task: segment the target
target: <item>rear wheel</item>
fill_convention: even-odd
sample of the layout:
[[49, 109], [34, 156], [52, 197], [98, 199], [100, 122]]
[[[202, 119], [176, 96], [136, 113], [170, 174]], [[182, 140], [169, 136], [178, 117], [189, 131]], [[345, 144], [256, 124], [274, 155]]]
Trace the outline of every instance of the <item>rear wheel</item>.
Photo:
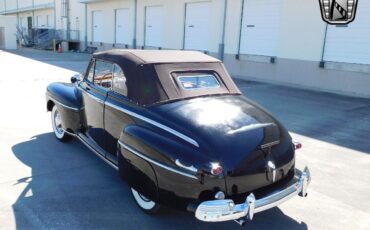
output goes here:
[[139, 207], [141, 209], [146, 213], [152, 215], [158, 213], [160, 210], [160, 205], [157, 203], [147, 198], [143, 195], [136, 191], [135, 189], [131, 188], [132, 195], [136, 203]]
[[62, 127], [61, 119], [62, 121], [61, 115], [56, 106], [54, 106], [51, 113], [51, 120], [54, 133], [57, 139], [63, 142], [65, 142], [71, 139], [71, 136], [66, 133]]

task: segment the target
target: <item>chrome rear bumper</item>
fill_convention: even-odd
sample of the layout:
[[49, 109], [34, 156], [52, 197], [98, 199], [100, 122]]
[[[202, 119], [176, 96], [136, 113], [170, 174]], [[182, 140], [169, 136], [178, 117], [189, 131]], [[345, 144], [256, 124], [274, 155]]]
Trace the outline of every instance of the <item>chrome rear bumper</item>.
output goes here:
[[304, 197], [307, 196], [307, 188], [310, 182], [311, 178], [310, 173], [307, 167], [302, 172], [298, 170], [295, 177], [296, 181], [284, 188], [269, 195], [257, 200], [253, 194], [248, 195], [245, 202], [240, 204], [234, 204], [233, 200], [228, 199], [220, 200], [215, 200], [202, 202], [197, 208], [195, 214], [196, 218], [202, 221], [209, 222], [218, 222], [243, 219], [240, 224], [244, 224], [244, 219], [252, 220], [254, 213], [262, 212], [263, 211], [275, 207], [297, 195]]

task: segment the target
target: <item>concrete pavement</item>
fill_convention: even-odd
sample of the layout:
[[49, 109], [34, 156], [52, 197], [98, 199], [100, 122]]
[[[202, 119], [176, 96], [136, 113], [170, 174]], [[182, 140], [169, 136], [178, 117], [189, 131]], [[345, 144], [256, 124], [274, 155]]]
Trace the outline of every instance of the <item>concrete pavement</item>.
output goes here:
[[[0, 229], [124, 229], [240, 229], [233, 222], [210, 224], [199, 222], [189, 213], [175, 211], [169, 209], [160, 215], [152, 217], [142, 213], [132, 199], [127, 185], [120, 180], [117, 173], [76, 140], [68, 143], [61, 143], [56, 140], [51, 132], [50, 115], [46, 111], [44, 92], [47, 84], [54, 81], [68, 81], [75, 71], [84, 72], [90, 55], [82, 54], [56, 53], [23, 49], [12, 54], [0, 50], [0, 102], [2, 107], [0, 111]], [[370, 128], [370, 100], [347, 97], [266, 84], [236, 80], [238, 85], [245, 95], [263, 105], [283, 122], [294, 137], [303, 143], [303, 149], [297, 152], [297, 164], [301, 169], [305, 164], [310, 167], [313, 178], [307, 199], [295, 198], [279, 207], [256, 215], [254, 221], [246, 225], [250, 229], [370, 229]]]

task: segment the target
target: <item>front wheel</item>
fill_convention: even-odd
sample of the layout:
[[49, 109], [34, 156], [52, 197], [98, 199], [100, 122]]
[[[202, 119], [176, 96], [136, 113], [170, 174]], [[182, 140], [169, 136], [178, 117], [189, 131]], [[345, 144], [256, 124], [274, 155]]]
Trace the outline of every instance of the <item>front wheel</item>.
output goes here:
[[66, 133], [62, 127], [61, 119], [62, 120], [60, 113], [57, 108], [58, 107], [54, 106], [51, 113], [51, 120], [54, 133], [57, 139], [63, 142], [70, 140], [71, 136]]
[[136, 203], [139, 207], [141, 209], [146, 213], [152, 215], [158, 213], [160, 210], [160, 205], [157, 203], [147, 198], [135, 190], [136, 189], [131, 188], [132, 195]]

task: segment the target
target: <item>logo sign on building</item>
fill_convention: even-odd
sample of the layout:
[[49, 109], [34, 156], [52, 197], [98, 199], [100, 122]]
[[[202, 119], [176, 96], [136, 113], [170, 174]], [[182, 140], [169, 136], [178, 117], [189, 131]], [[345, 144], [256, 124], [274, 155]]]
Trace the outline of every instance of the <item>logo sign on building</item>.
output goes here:
[[322, 16], [323, 20], [328, 23], [330, 24], [339, 25], [347, 24], [351, 22], [355, 19], [355, 15], [357, 7], [358, 0], [319, 0]]

